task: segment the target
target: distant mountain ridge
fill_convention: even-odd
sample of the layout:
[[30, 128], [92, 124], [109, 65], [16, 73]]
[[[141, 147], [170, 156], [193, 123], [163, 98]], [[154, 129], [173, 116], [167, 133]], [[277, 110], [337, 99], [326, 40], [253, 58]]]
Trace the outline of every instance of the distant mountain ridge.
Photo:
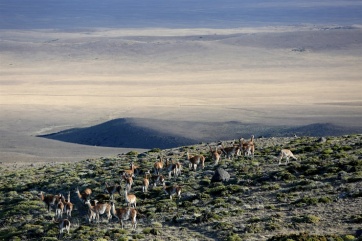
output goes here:
[[259, 137], [269, 137], [273, 136], [278, 137], [299, 135], [297, 136], [321, 136], [340, 135], [358, 133], [362, 133], [362, 128], [343, 127], [327, 123], [319, 123], [302, 126], [269, 126], [258, 124], [247, 124], [235, 121], [225, 122], [204, 122], [182, 121], [161, 120], [141, 118], [118, 118], [93, 126], [82, 128], [75, 128], [44, 135], [39, 135], [39, 137], [47, 138], [66, 142], [96, 146], [134, 148], [142, 148], [147, 149], [158, 148], [163, 149], [195, 144], [202, 142], [215, 142], [219, 140], [224, 140], [237, 139], [241, 137], [248, 138], [252, 135]]

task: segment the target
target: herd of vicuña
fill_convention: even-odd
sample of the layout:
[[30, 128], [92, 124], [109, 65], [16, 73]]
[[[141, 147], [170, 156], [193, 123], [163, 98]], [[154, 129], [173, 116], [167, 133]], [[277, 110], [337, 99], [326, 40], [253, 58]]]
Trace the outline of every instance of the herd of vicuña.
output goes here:
[[[182, 186], [176, 183], [167, 185], [165, 180], [165, 176], [170, 180], [176, 181], [182, 174], [183, 163], [188, 164], [190, 171], [204, 170], [206, 157], [201, 154], [190, 154], [188, 149], [184, 155], [179, 157], [178, 160], [159, 156], [153, 165], [153, 173], [149, 170], [143, 170], [132, 161], [128, 169], [121, 171], [120, 176], [120, 180], [111, 185], [105, 181], [104, 193], [109, 194], [109, 201], [101, 202], [92, 198], [92, 190], [86, 187], [82, 191], [77, 187], [74, 191], [82, 205], [88, 209], [88, 222], [100, 223], [100, 215], [105, 214], [109, 222], [114, 216], [120, 223], [123, 229], [125, 220], [130, 220], [132, 224], [132, 228], [136, 230], [137, 224], [137, 196], [131, 192], [134, 182], [134, 178], [138, 178], [138, 173], [145, 173], [142, 177], [142, 192], [147, 195], [150, 186], [156, 188], [157, 184], [161, 185], [166, 196], [171, 199], [175, 196], [179, 199], [181, 198]], [[46, 204], [47, 212], [51, 212], [51, 207], [54, 206], [55, 210], [54, 222], [59, 224], [59, 236], [63, 235], [64, 230], [69, 233], [71, 224], [70, 220], [72, 217], [73, 204], [70, 198], [70, 190], [66, 199], [63, 194], [52, 195], [52, 194], [45, 195], [41, 190], [40, 195], [41, 200]], [[230, 159], [237, 156], [243, 156], [249, 158], [253, 158], [255, 153], [255, 142], [253, 134], [249, 140], [239, 139], [238, 143], [233, 143], [229, 146], [224, 147], [223, 143], [221, 142], [213, 148], [208, 143], [210, 158], [216, 167], [223, 157]], [[290, 158], [297, 159], [289, 149], [282, 149], [277, 158], [280, 165], [283, 158], [287, 159], [284, 163], [288, 164]], [[116, 203], [113, 196], [118, 193], [124, 200], [124, 207], [120, 207], [116, 208]], [[62, 218], [65, 214], [66, 218]], [[122, 182], [126, 183], [123, 186]]]

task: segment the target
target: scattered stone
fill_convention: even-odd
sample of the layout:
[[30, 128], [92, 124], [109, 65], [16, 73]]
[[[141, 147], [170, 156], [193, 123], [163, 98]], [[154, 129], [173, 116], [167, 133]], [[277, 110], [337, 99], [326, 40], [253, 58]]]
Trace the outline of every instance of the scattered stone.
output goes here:
[[211, 182], [216, 182], [229, 181], [230, 177], [230, 175], [227, 171], [222, 168], [218, 168], [215, 172], [211, 180]]
[[322, 137], [318, 139], [318, 142], [320, 143], [324, 143], [328, 140], [324, 137]]
[[152, 229], [151, 229], [150, 233], [156, 236], [160, 234], [159, 230], [155, 228], [154, 228]]
[[204, 176], [208, 176], [208, 175], [212, 176], [214, 173], [214, 171], [212, 170], [205, 170], [203, 173]]
[[187, 192], [182, 194], [183, 200], [187, 200], [185, 201], [189, 200], [193, 200], [195, 199], [197, 195], [195, 193]]
[[149, 157], [148, 156], [148, 154], [146, 153], [141, 153], [136, 157], [141, 158]]

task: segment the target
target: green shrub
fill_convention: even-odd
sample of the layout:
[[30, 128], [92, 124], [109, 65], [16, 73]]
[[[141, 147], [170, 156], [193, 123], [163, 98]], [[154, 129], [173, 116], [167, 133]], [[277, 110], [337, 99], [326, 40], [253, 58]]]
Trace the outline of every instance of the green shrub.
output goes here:
[[252, 233], [259, 233], [263, 231], [261, 226], [257, 223], [254, 223], [247, 225], [245, 229], [247, 231], [245, 232]]
[[209, 179], [204, 179], [200, 180], [199, 184], [204, 186], [208, 186], [211, 182], [211, 180]]
[[23, 240], [19, 237], [16, 236], [12, 237], [13, 238], [9, 240], [11, 241], [21, 241]]
[[318, 148], [317, 146], [305, 146], [302, 151], [304, 153], [308, 153], [316, 151]]
[[266, 191], [278, 190], [280, 189], [280, 185], [278, 184], [265, 184], [267, 185], [263, 185], [261, 188], [261, 190]]
[[141, 231], [145, 234], [150, 234], [152, 229], [151, 227], [147, 227], [145, 228]]
[[208, 211], [204, 210], [201, 215], [195, 218], [194, 223], [202, 223], [212, 221], [210, 220], [218, 221], [222, 219], [219, 215], [213, 212]]
[[282, 228], [280, 224], [272, 222], [273, 223], [268, 223], [265, 225], [265, 229], [271, 231], [280, 230]]
[[164, 199], [156, 203], [155, 208], [156, 206], [156, 212], [168, 212], [176, 209], [177, 207], [176, 201], [168, 199]]
[[40, 240], [45, 241], [56, 241], [59, 239], [56, 237], [42, 237], [42, 239]]
[[362, 223], [362, 214], [360, 215], [353, 215], [349, 218], [351, 219], [350, 222], [355, 223]]
[[133, 239], [136, 240], [140, 239], [144, 239], [145, 236], [142, 234], [136, 234], [132, 235]]
[[231, 234], [227, 237], [227, 241], [242, 241], [242, 240], [238, 234]]
[[153, 228], [150, 230], [150, 234], [155, 235], [155, 236], [160, 234], [160, 233], [159, 229], [155, 228]]
[[255, 223], [263, 221], [258, 217], [253, 217], [251, 218], [250, 218], [248, 222], [251, 223]]
[[291, 173], [285, 170], [283, 171], [282, 171], [277, 174], [281, 180], [285, 181], [290, 180], [294, 180], [295, 178], [295, 176]]
[[265, 206], [265, 209], [274, 210], [276, 209], [275, 205], [272, 204], [270, 205]]
[[320, 221], [320, 217], [318, 217], [314, 215], [307, 215], [306, 218], [305, 217], [307, 223], [311, 223], [315, 224], [319, 222]]
[[353, 149], [351, 146], [343, 146], [342, 145], [341, 150], [345, 151], [349, 151]]
[[130, 239], [126, 236], [122, 236], [124, 237], [121, 237], [117, 240], [120, 241], [127, 241]]
[[238, 193], [243, 192], [243, 188], [239, 185], [228, 185], [227, 188], [228, 191], [233, 194], [236, 193]]
[[218, 186], [217, 186], [213, 188], [208, 189], [206, 192], [207, 193], [209, 193], [213, 195], [221, 195], [226, 194], [227, 188], [226, 186], [222, 185]]
[[152, 227], [157, 228], [162, 228], [163, 227], [162, 223], [158, 222], [152, 222], [151, 226], [152, 224]]
[[215, 226], [214, 227], [215, 229], [220, 230], [232, 230], [234, 226], [233, 225], [232, 223], [226, 222], [217, 222]]
[[293, 221], [297, 223], [311, 223], [315, 224], [319, 222], [320, 220], [320, 218], [314, 215], [304, 215], [306, 216], [294, 217], [292, 218], [292, 222]]
[[198, 213], [200, 210], [200, 208], [196, 206], [190, 206], [186, 208], [187, 212], [187, 213], [191, 214], [194, 213]]
[[215, 205], [220, 204], [224, 204], [225, 202], [226, 201], [222, 198], [217, 198], [213, 200], [212, 203], [213, 204]]
[[161, 152], [161, 149], [159, 148], [154, 148], [149, 151], [150, 152], [158, 153]]
[[353, 235], [346, 235], [343, 237], [344, 241], [352, 241], [356, 239]]
[[318, 200], [319, 203], [328, 203], [332, 202], [331, 198], [329, 197], [320, 197]]
[[344, 241], [342, 237], [338, 235], [313, 235], [306, 233], [302, 233], [298, 234], [287, 234], [275, 236], [271, 238], [270, 238], [266, 241], [333, 241]]
[[136, 151], [131, 151], [126, 154], [128, 156], [138, 156], [139, 153]]
[[296, 206], [302, 206], [303, 204], [306, 205], [314, 205], [318, 204], [318, 203], [320, 199], [319, 199], [315, 197], [303, 197], [303, 198], [298, 200], [293, 203], [298, 205]]
[[112, 233], [115, 234], [122, 234], [123, 235], [128, 233], [129, 232], [125, 229], [120, 228], [116, 228], [112, 230]]
[[322, 154], [324, 154], [328, 155], [333, 153], [334, 151], [333, 150], [329, 148], [330, 149], [324, 149], [322, 152]]

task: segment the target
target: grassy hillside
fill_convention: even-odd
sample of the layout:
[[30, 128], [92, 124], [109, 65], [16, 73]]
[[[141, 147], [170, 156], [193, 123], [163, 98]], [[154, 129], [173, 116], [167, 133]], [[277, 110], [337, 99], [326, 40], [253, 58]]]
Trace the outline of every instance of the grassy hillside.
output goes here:
[[[84, 160], [80, 162], [55, 165], [50, 164], [40, 167], [17, 170], [0, 168], [0, 240], [57, 240], [58, 228], [52, 221], [54, 214], [54, 206], [49, 214], [38, 195], [42, 191], [48, 194], [66, 194], [71, 190], [71, 201], [76, 205], [70, 220], [72, 224], [70, 233], [63, 236], [62, 240], [274, 240], [356, 240], [361, 229], [362, 215], [362, 135], [356, 135], [331, 136], [322, 141], [313, 137], [285, 138], [264, 138], [256, 139], [256, 154], [254, 158], [236, 157], [229, 160], [223, 157], [218, 166], [228, 171], [231, 177], [228, 182], [212, 183], [211, 178], [216, 168], [211, 160], [208, 146], [204, 143], [196, 145], [163, 150], [153, 149], [146, 153], [132, 152], [114, 157]], [[161, 186], [151, 187], [149, 193], [142, 194], [142, 176], [136, 176], [132, 192], [137, 196], [138, 224], [136, 230], [131, 230], [130, 222], [126, 221], [126, 227], [123, 231], [114, 217], [108, 222], [104, 216], [99, 224], [88, 223], [87, 207], [79, 201], [74, 191], [78, 187], [83, 191], [87, 186], [93, 190], [92, 198], [107, 202], [109, 196], [104, 194], [105, 182], [112, 183], [120, 181], [120, 173], [129, 168], [130, 161], [134, 161], [144, 171], [151, 169], [157, 157], [161, 155], [183, 163], [182, 176], [175, 179], [166, 178], [167, 184], [180, 184], [183, 189], [180, 199], [170, 200], [164, 193]], [[185, 155], [187, 150], [194, 154], [203, 154], [206, 158], [205, 170], [189, 171]], [[275, 158], [282, 148], [289, 148], [299, 157], [298, 161], [292, 161], [287, 165], [279, 165]], [[116, 207], [125, 206], [124, 197], [115, 194]], [[225, 141], [224, 146], [231, 145]], [[210, 144], [215, 147], [215, 143]]]

